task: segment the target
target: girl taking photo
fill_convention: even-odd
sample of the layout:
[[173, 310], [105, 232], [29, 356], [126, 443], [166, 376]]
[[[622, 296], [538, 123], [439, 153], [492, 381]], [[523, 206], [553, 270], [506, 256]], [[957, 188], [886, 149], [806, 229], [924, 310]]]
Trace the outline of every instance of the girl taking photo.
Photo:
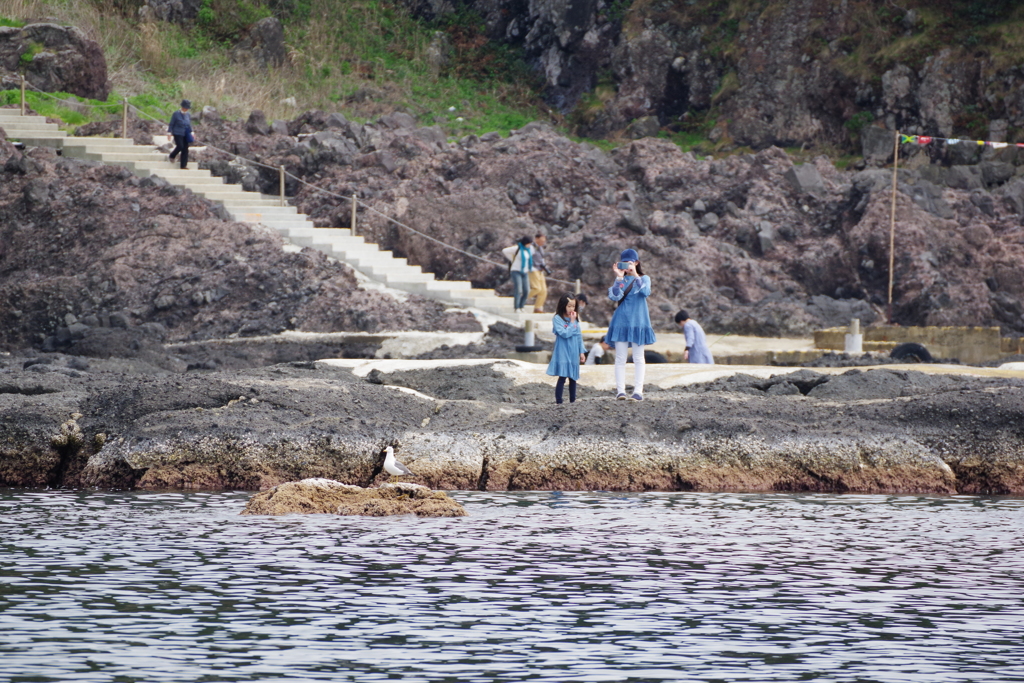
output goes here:
[[580, 365], [584, 360], [586, 352], [576, 310], [576, 301], [570, 294], [564, 294], [559, 298], [556, 314], [553, 318], [553, 332], [556, 336], [554, 348], [547, 371], [548, 375], [558, 377], [555, 390], [556, 404], [562, 404], [564, 386], [567, 379], [569, 383], [569, 402], [574, 403], [576, 399], [577, 380], [579, 379]]
[[645, 370], [644, 346], [655, 342], [656, 338], [651, 324], [647, 301], [651, 293], [651, 278], [643, 274], [638, 254], [634, 249], [627, 249], [621, 252], [619, 262], [612, 266], [616, 279], [608, 291], [609, 299], [618, 303], [605, 337], [607, 343], [615, 345], [615, 372], [617, 399], [626, 399], [625, 375], [628, 347], [632, 345], [634, 368], [633, 400], [642, 401]]

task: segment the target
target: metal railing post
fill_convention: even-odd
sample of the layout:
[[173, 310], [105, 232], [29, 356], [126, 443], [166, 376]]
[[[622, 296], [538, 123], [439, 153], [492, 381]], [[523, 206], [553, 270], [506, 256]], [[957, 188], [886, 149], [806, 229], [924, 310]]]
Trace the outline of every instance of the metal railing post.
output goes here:
[[354, 192], [351, 199], [351, 235], [355, 236], [357, 233], [356, 228], [357, 202], [356, 195]]
[[22, 75], [20, 85], [20, 115], [24, 116], [26, 113], [26, 80], [24, 75]]
[[280, 206], [285, 206], [285, 168], [282, 164], [279, 168], [280, 197]]
[[127, 121], [128, 117], [128, 103], [127, 98], [123, 98], [122, 125], [122, 138], [128, 138], [128, 125]]

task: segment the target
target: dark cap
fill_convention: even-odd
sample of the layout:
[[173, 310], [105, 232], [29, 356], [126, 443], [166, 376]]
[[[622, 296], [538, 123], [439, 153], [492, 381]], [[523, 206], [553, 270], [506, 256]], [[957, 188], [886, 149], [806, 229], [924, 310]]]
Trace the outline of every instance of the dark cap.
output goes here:
[[181, 101], [181, 108], [184, 109], [191, 109], [191, 103], [189, 100], [185, 99]]

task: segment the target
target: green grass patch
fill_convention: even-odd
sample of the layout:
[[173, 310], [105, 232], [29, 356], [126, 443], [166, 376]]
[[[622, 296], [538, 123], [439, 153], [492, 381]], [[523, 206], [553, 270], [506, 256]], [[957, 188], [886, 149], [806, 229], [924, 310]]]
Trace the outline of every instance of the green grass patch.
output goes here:
[[[34, 91], [26, 90], [26, 103], [29, 108], [40, 115], [60, 120], [68, 129], [94, 122], [116, 120], [120, 120], [123, 109], [123, 99], [114, 93], [106, 101], [93, 100], [62, 92], [42, 94]], [[168, 120], [171, 112], [175, 109], [174, 104], [150, 94], [128, 97], [129, 103], [147, 115], [161, 121]], [[20, 105], [20, 90], [0, 91], [0, 105]]]
[[19, 60], [22, 66], [26, 66], [33, 61], [34, 57], [45, 50], [45, 46], [39, 43], [31, 42], [23, 53], [20, 55]]
[[19, 28], [24, 26], [26, 23], [18, 20], [0, 16], [0, 27], [10, 27]]
[[657, 137], [671, 141], [684, 152], [691, 152], [698, 156], [702, 156], [713, 152], [714, 144], [707, 138], [706, 134], [698, 130], [683, 130], [675, 131], [661, 130]]
[[583, 138], [571, 136], [571, 139], [575, 142], [589, 144], [598, 148], [605, 152], [609, 152], [625, 144], [621, 141], [599, 138]]
[[853, 164], [862, 159], [860, 155], [846, 154], [835, 158], [833, 163], [838, 170], [846, 170]]

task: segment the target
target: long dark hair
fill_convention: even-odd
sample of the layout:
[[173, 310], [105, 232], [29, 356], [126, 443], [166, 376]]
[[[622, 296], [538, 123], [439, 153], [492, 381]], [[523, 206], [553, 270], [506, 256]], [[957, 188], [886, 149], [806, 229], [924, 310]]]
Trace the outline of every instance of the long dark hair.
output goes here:
[[567, 310], [566, 311], [569, 301], [574, 300], [573, 296], [569, 294], [564, 294], [559, 298], [556, 310], [556, 314], [565, 320], [569, 321]]
[[642, 270], [640, 261], [638, 259], [635, 263], [635, 268], [637, 275], [642, 277], [644, 274]]

